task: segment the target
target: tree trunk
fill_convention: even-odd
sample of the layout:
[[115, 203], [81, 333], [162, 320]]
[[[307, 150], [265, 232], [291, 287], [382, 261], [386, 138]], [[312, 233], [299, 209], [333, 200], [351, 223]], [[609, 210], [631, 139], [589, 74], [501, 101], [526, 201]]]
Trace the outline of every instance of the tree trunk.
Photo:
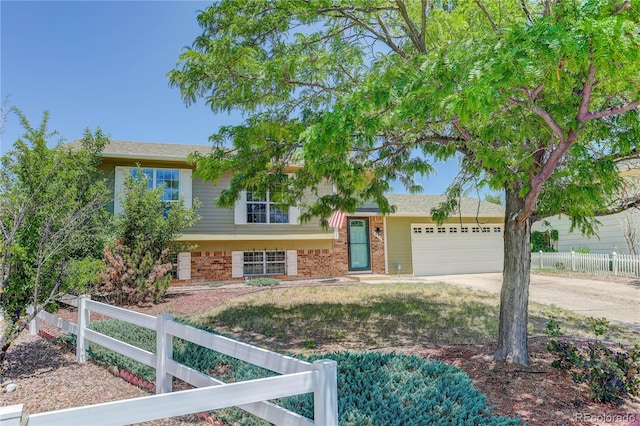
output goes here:
[[500, 298], [500, 309], [498, 347], [493, 359], [506, 361], [526, 366], [530, 363], [528, 351], [527, 333], [528, 317], [528, 304], [530, 277], [531, 250], [530, 239], [532, 221], [529, 217], [521, 223], [518, 219], [518, 215], [524, 207], [524, 201], [518, 194], [518, 190], [506, 190], [506, 206], [505, 219], [503, 280]]

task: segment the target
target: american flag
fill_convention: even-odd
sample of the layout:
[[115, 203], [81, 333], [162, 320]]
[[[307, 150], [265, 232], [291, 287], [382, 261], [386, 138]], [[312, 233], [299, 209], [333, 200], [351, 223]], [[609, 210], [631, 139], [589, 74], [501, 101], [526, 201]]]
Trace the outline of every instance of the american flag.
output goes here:
[[328, 225], [331, 227], [338, 228], [342, 228], [346, 214], [341, 211], [334, 211], [328, 220]]

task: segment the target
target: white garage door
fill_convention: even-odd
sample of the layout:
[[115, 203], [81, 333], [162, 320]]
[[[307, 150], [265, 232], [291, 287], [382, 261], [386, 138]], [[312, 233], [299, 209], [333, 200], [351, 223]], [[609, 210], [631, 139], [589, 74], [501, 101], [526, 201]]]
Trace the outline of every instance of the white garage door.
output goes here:
[[459, 225], [411, 224], [412, 264], [414, 276], [494, 272], [502, 272], [503, 264], [503, 225]]

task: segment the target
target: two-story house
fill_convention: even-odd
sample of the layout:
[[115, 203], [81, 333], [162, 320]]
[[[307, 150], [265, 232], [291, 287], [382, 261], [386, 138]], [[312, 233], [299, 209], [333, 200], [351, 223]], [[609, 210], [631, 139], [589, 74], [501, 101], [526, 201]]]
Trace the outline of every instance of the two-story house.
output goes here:
[[191, 206], [193, 198], [198, 198], [202, 204], [198, 212], [202, 219], [191, 228], [184, 230], [180, 240], [197, 247], [190, 252], [179, 253], [177, 260], [177, 280], [182, 281], [215, 281], [236, 280], [258, 276], [285, 278], [344, 276], [353, 273], [430, 275], [454, 273], [498, 271], [502, 270], [504, 207], [466, 197], [462, 199], [460, 212], [440, 227], [433, 222], [429, 212], [443, 199], [439, 196], [389, 194], [390, 202], [398, 208], [394, 214], [381, 216], [375, 207], [366, 207], [348, 215], [335, 228], [323, 229], [317, 219], [302, 224], [297, 220], [301, 210], [296, 206], [282, 207], [274, 194], [259, 194], [249, 191], [243, 192], [233, 208], [220, 208], [215, 205], [215, 199], [229, 183], [229, 177], [223, 177], [214, 185], [192, 177], [193, 167], [186, 162], [187, 154], [195, 151], [206, 152], [211, 148], [207, 146], [113, 141], [104, 149], [101, 167], [114, 189], [114, 200], [107, 208], [117, 215], [121, 210], [119, 199], [126, 175], [139, 165], [150, 178], [152, 186], [165, 185], [165, 201], [183, 200], [186, 206]]

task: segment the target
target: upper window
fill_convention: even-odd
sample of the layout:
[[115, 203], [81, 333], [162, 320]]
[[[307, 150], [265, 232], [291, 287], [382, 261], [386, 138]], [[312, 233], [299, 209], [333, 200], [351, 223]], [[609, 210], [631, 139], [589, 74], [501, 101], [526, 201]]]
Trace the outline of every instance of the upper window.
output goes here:
[[192, 208], [192, 170], [188, 169], [156, 168], [139, 168], [128, 166], [116, 166], [115, 170], [114, 201], [114, 214], [122, 213], [121, 198], [123, 194], [126, 177], [130, 175], [135, 178], [139, 172], [148, 178], [148, 185], [150, 189], [157, 188], [163, 186], [162, 200], [166, 202], [175, 202], [179, 200], [183, 200], [185, 208]]
[[288, 206], [282, 204], [277, 202], [277, 197], [271, 195], [269, 191], [262, 195], [256, 192], [246, 191], [246, 198], [247, 223], [271, 223], [284, 224], [289, 223], [289, 219]]
[[145, 168], [141, 169], [131, 167], [130, 172], [133, 177], [137, 177], [138, 170], [149, 178], [148, 185], [150, 189], [154, 189], [164, 185], [164, 190], [162, 198], [162, 201], [174, 202], [179, 200], [180, 188], [180, 169]]
[[274, 175], [273, 181], [266, 184], [266, 188], [255, 189], [251, 188], [241, 192], [240, 196], [235, 205], [234, 220], [234, 224], [298, 224], [299, 208], [294, 205], [290, 205], [285, 202], [286, 198], [286, 183], [287, 175]]

